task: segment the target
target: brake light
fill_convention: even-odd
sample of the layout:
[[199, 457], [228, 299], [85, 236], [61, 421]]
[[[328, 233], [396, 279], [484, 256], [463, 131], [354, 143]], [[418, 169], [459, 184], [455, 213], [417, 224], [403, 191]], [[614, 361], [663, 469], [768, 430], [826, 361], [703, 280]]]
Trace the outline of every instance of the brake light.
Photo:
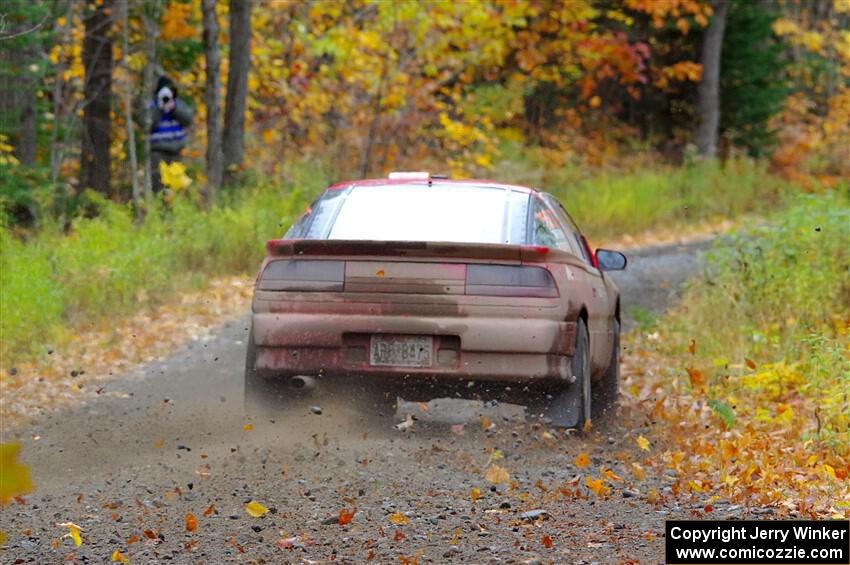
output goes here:
[[543, 267], [529, 266], [480, 265], [471, 264], [467, 266], [466, 283], [466, 295], [537, 297], [552, 298], [559, 296], [556, 284], [550, 272]]
[[268, 263], [259, 278], [258, 283], [258, 290], [279, 291], [342, 291], [344, 287], [345, 265], [344, 261], [282, 260], [275, 260]]

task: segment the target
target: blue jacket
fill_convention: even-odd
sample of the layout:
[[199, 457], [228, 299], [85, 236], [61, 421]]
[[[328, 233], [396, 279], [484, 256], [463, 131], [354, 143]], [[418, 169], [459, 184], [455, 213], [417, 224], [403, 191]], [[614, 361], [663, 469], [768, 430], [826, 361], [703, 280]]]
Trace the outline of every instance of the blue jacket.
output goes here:
[[155, 102], [151, 102], [150, 110], [152, 114], [150, 138], [151, 151], [178, 153], [186, 146], [187, 138], [187, 128], [192, 124], [192, 110], [178, 98], [175, 102], [175, 108], [169, 112], [164, 112], [157, 107]]

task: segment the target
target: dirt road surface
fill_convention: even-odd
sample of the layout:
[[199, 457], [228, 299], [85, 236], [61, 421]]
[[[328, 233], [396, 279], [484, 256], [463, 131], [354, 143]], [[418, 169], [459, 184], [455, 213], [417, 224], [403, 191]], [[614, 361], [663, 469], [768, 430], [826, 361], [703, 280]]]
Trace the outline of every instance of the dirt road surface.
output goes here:
[[[691, 515], [692, 507], [652, 504], [651, 488], [663, 493], [668, 482], [663, 475], [637, 480], [628, 466], [643, 456], [635, 442], [644, 424], [624, 415], [597, 422], [587, 435], [566, 434], [535, 422], [512, 419], [517, 407], [488, 405], [483, 419], [477, 410], [467, 410], [466, 423], [455, 424], [465, 408], [433, 406], [432, 422], [416, 421], [406, 432], [392, 428], [396, 420], [363, 409], [362, 395], [324, 393], [276, 420], [246, 418], [242, 408], [242, 381], [248, 316], [172, 357], [107, 384], [106, 392], [87, 404], [47, 415], [26, 429], [3, 430], [3, 441], [17, 440], [23, 444], [23, 459], [31, 468], [37, 489], [19, 502], [0, 509], [0, 529], [9, 536], [0, 550], [2, 563], [106, 563], [117, 549], [132, 563], [662, 563], [664, 518]], [[683, 281], [696, 270], [706, 242], [631, 252], [629, 270], [616, 276], [626, 313], [633, 306], [659, 311], [671, 302]], [[598, 478], [607, 468], [617, 477], [604, 482], [611, 491], [601, 498], [585, 485], [587, 477]], [[75, 546], [60, 523], [73, 522], [81, 529], [82, 546]], [[269, 510], [255, 518], [245, 508], [253, 499]], [[339, 525], [342, 510], [356, 511], [350, 523]], [[190, 512], [198, 522], [193, 532], [186, 528]], [[576, 458], [588, 453], [589, 465], [576, 466]]]

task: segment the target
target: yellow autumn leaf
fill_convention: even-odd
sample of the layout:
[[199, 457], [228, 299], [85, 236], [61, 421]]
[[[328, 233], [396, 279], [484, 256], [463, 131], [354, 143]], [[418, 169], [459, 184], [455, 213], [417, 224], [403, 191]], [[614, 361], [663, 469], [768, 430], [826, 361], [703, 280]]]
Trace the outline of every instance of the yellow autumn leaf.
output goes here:
[[494, 461], [496, 460], [503, 459], [504, 458], [504, 454], [501, 450], [497, 449], [495, 449], [491, 452], [490, 457], [490, 461]]
[[17, 459], [21, 449], [20, 444], [14, 443], [4, 443], [0, 445], [0, 505], [6, 504], [14, 497], [31, 491], [33, 486], [28, 467], [18, 462]]
[[169, 188], [175, 191], [181, 190], [189, 186], [192, 182], [191, 178], [187, 175], [185, 167], [181, 162], [175, 161], [169, 164], [161, 160], [160, 169], [162, 183]]
[[641, 435], [636, 438], [636, 442], [640, 449], [645, 451], [649, 451], [649, 449], [650, 443], [648, 439]]
[[470, 498], [474, 501], [475, 501], [481, 497], [482, 495], [481, 489], [477, 487], [473, 487], [470, 492]]
[[631, 473], [635, 479], [642, 481], [646, 479], [646, 473], [644, 469], [640, 464], [636, 463], [631, 463]]
[[485, 474], [485, 479], [491, 483], [496, 484], [505, 484], [509, 482], [510, 476], [507, 469], [496, 464], [492, 464], [487, 470]]
[[604, 476], [610, 480], [614, 481], [618, 481], [622, 480], [622, 478], [614, 473], [612, 469], [606, 469], [603, 474]]
[[244, 431], [250, 431], [253, 429], [253, 425], [251, 424], [245, 424], [243, 427]]
[[247, 513], [253, 517], [259, 517], [269, 512], [268, 508], [262, 504], [253, 500], [245, 505], [245, 509]]
[[129, 563], [129, 559], [125, 556], [117, 549], [112, 552], [111, 558], [111, 562], [118, 562], [126, 564]]
[[72, 522], [66, 522], [56, 524], [60, 527], [64, 527], [69, 529], [69, 532], [61, 537], [70, 537], [75, 545], [75, 546], [79, 547], [82, 543], [79, 526]]
[[593, 480], [589, 477], [586, 477], [585, 485], [599, 497], [606, 495], [609, 489], [605, 486], [602, 478]]
[[575, 461], [575, 465], [579, 468], [583, 468], [590, 464], [590, 459], [588, 453], [581, 453], [576, 457]]
[[409, 518], [401, 512], [399, 511], [389, 515], [388, 519], [392, 524], [397, 525], [405, 525], [410, 523]]

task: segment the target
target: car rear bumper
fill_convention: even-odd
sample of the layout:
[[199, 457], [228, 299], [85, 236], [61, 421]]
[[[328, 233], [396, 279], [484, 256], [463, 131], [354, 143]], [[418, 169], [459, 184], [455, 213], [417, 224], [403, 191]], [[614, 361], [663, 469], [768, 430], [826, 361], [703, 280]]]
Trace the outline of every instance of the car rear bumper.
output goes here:
[[[576, 328], [574, 323], [543, 319], [476, 317], [424, 317], [261, 312], [253, 315], [253, 329], [256, 348], [256, 368], [259, 372], [275, 376], [312, 375], [369, 376], [395, 378], [406, 376], [436, 377], [449, 380], [455, 378], [513, 382], [537, 380], [571, 380], [570, 363]], [[424, 336], [433, 336], [434, 355], [431, 367], [423, 368], [372, 366], [369, 361], [369, 345], [371, 336], [377, 334]]]

